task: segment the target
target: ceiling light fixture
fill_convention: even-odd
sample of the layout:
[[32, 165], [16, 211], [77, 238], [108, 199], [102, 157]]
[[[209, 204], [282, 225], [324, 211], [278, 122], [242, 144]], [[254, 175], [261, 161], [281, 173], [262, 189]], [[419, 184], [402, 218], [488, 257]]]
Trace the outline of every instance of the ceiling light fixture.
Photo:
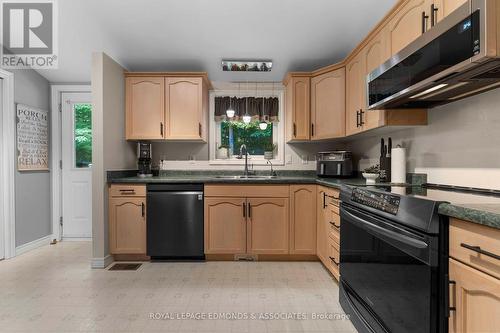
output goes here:
[[[259, 124], [259, 128], [262, 130], [266, 130], [268, 125], [266, 121], [264, 120], [262, 120]], [[265, 110], [265, 98], [263, 95], [262, 100], [262, 107], [261, 116], [264, 117], [265, 117], [264, 108]], [[256, 95], [257, 93], [257, 88], [256, 90]], [[257, 84], [256, 85], [257, 87]]]
[[251, 121], [251, 117], [248, 113], [248, 97], [246, 97], [245, 100], [246, 100], [245, 109], [245, 115], [241, 118], [243, 118], [243, 122], [246, 124], [249, 124]]
[[223, 59], [221, 63], [223, 71], [230, 71], [253, 72], [271, 72], [273, 64], [272, 60], [267, 59], [263, 60], [234, 60], [236, 59], [231, 60], [227, 59], [227, 60]]
[[235, 114], [235, 110], [232, 108], [231, 99], [231, 95], [230, 97], [230, 105], [228, 109], [226, 110], [226, 114], [228, 118], [233, 118]]

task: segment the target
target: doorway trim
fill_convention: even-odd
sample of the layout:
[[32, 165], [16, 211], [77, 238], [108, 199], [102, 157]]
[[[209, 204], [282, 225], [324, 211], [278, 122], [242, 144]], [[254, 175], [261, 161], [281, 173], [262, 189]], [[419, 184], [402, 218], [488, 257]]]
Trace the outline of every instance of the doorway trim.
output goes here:
[[62, 153], [61, 149], [62, 131], [61, 123], [62, 101], [62, 93], [91, 93], [91, 84], [79, 84], [77, 85], [51, 85], [51, 166], [52, 164], [51, 181], [52, 205], [51, 211], [52, 229], [53, 240], [61, 241], [62, 237], [60, 225], [62, 214], [62, 176], [61, 167]]
[[5, 259], [13, 258], [16, 254], [15, 235], [15, 163], [16, 159], [15, 144], [15, 137], [16, 115], [14, 104], [14, 74], [10, 72], [0, 69], [0, 77], [2, 80], [2, 133], [0, 139], [2, 158], [0, 172], [0, 176], [4, 185], [1, 190], [1, 201], [2, 208], [0, 216], [0, 227], [4, 228]]

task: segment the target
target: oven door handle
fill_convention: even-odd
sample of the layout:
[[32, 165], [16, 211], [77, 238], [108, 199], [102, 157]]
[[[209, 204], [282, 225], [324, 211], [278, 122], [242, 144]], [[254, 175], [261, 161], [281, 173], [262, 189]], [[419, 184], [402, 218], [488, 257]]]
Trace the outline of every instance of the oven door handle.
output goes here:
[[344, 208], [340, 214], [345, 214], [347, 218], [361, 227], [367, 230], [369, 230], [379, 235], [381, 235], [415, 248], [422, 249], [428, 248], [428, 244], [425, 242], [397, 232], [390, 230], [384, 228], [377, 225], [364, 220], [357, 216], [349, 212]]

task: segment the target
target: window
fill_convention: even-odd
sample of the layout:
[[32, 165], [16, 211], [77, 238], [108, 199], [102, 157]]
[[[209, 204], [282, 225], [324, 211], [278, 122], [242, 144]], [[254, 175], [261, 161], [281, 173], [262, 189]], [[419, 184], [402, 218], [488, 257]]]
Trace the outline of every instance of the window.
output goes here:
[[[283, 89], [281, 85], [272, 87], [272, 83], [260, 83], [258, 93], [253, 89], [239, 91], [238, 86], [233, 84], [232, 90], [217, 90], [210, 92], [210, 112], [209, 163], [221, 165], [239, 165], [245, 162], [237, 158], [242, 144], [246, 145], [248, 150], [250, 163], [257, 165], [265, 165], [270, 158], [274, 165], [284, 165], [284, 153], [285, 145], [284, 132]], [[258, 115], [259, 109], [262, 104], [262, 97], [266, 98], [266, 104], [271, 96], [274, 98], [273, 103], [277, 103], [278, 111], [267, 118], [268, 124], [266, 129], [260, 129], [259, 120], [264, 118]], [[227, 98], [229, 96], [234, 96], [229, 103], [226, 99], [225, 103], [236, 111], [235, 121], [230, 121], [220, 109], [221, 97]], [[246, 96], [249, 97], [249, 106], [254, 98], [258, 106], [250, 109], [252, 120], [248, 125], [243, 122], [242, 117], [245, 113]], [[269, 112], [267, 103], [264, 114]]]
[[75, 168], [87, 168], [91, 166], [92, 160], [92, 131], [91, 104], [83, 103], [74, 104], [74, 138], [75, 160]]
[[262, 130], [259, 126], [259, 122], [255, 121], [248, 124], [241, 122], [222, 121], [219, 126], [220, 130], [221, 144], [220, 146], [227, 147], [230, 155], [238, 155], [242, 144], [246, 145], [249, 155], [264, 155], [264, 151], [273, 151], [273, 128], [272, 124], [269, 124], [266, 129]]

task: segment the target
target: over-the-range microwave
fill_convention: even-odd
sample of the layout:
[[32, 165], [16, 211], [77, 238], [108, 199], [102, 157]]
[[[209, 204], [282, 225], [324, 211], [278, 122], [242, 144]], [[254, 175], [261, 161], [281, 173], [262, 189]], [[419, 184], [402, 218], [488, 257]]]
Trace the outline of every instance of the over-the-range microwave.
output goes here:
[[367, 76], [367, 101], [368, 109], [423, 108], [429, 108], [447, 103], [492, 89], [500, 86], [500, 7], [500, 0], [469, 0], [422, 35]]

